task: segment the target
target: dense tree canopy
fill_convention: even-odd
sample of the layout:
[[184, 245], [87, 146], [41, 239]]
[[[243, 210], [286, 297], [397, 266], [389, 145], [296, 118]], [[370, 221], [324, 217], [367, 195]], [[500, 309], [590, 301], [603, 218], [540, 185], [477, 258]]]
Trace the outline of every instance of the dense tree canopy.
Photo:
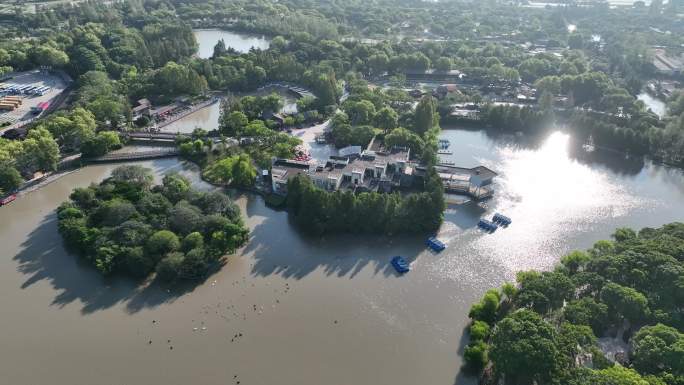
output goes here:
[[220, 192], [203, 193], [192, 189], [188, 180], [177, 174], [166, 175], [161, 185], [153, 186], [150, 170], [137, 166], [123, 166], [112, 171], [112, 176], [98, 185], [75, 189], [70, 196], [70, 201], [63, 203], [58, 210], [59, 230], [67, 246], [93, 265], [103, 274], [124, 273], [143, 278], [155, 270], [161, 278], [168, 280], [202, 278], [226, 254], [230, 254], [247, 241], [249, 231], [244, 227], [238, 207]]
[[443, 187], [437, 175], [430, 174], [425, 183], [424, 192], [403, 196], [397, 193], [385, 194], [375, 192], [355, 194], [351, 192], [328, 192], [315, 186], [308, 177], [299, 175], [288, 181], [287, 207], [295, 222], [305, 231], [315, 234], [347, 232], [385, 234], [412, 233], [429, 233], [438, 229], [442, 221], [444, 208]]
[[[673, 223], [658, 229], [645, 228], [637, 233], [629, 229], [617, 229], [613, 241], [600, 241], [586, 252], [573, 252], [561, 260], [561, 265], [551, 272], [526, 272], [518, 274], [516, 289], [506, 285], [501, 291], [491, 290], [471, 308], [470, 316], [474, 322], [470, 330], [471, 342], [465, 353], [466, 363], [471, 370], [478, 372], [489, 366], [493, 369], [491, 380], [504, 378], [507, 383], [526, 384], [601, 384], [680, 385], [684, 379], [684, 319], [681, 312], [684, 288], [684, 223]], [[631, 348], [620, 364], [606, 359], [596, 343], [597, 337], [612, 339], [627, 338]], [[619, 330], [626, 330], [622, 336]]]

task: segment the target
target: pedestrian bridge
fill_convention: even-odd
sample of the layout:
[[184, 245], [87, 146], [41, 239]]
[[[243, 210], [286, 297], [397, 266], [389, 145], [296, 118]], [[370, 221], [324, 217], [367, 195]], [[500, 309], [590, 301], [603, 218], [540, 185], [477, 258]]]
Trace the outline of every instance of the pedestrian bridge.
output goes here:
[[96, 158], [90, 159], [90, 162], [101, 163], [125, 161], [136, 160], [142, 160], [172, 157], [179, 156], [179, 151], [175, 148], [171, 149], [154, 150], [146, 151], [141, 151], [122, 153], [110, 153]]

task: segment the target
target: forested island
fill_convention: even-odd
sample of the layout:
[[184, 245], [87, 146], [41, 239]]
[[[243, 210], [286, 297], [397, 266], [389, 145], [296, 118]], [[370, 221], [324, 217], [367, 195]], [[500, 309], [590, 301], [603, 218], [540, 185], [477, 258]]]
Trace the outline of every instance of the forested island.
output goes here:
[[177, 174], [167, 174], [160, 185], [153, 186], [151, 170], [138, 166], [121, 166], [113, 171], [111, 176], [98, 185], [75, 189], [70, 196], [70, 201], [64, 203], [58, 208], [59, 230], [67, 247], [92, 264], [104, 275], [122, 273], [142, 279], [154, 271], [162, 280], [171, 281], [182, 279], [196, 280], [202, 278], [228, 254], [232, 253], [248, 240], [249, 231], [244, 225], [239, 208], [224, 194], [219, 192], [201, 192], [192, 188], [188, 180]]
[[[684, 299], [684, 223], [672, 223], [656, 229], [646, 227], [638, 232], [627, 228], [617, 229], [612, 240], [599, 241], [588, 251], [574, 251], [561, 259], [561, 264], [552, 271], [530, 271], [518, 273], [516, 284], [506, 284], [499, 289], [489, 290], [480, 301], [472, 306], [469, 316], [473, 321], [469, 329], [470, 341], [464, 352], [467, 369], [482, 376], [482, 383], [538, 384], [675, 385], [684, 383], [684, 317], [681, 310]], [[598, 340], [607, 341], [603, 346], [621, 346], [627, 354], [603, 351]]]

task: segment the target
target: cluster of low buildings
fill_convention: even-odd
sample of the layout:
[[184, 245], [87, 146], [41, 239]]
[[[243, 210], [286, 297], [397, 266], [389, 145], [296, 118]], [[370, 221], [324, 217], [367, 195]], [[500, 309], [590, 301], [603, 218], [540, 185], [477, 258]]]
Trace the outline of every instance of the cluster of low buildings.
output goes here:
[[410, 161], [410, 152], [409, 148], [397, 147], [387, 149], [373, 140], [366, 149], [362, 150], [360, 146], [351, 146], [340, 150], [339, 155], [332, 156], [324, 162], [314, 163], [282, 159], [274, 160], [271, 172], [271, 186], [274, 193], [282, 195], [287, 195], [287, 183], [290, 178], [302, 174], [310, 178], [316, 186], [328, 191], [348, 190], [356, 192], [369, 191], [390, 192], [397, 188], [410, 186], [413, 182], [415, 176], [422, 172], [416, 170], [418, 166]]
[[[422, 185], [427, 171], [426, 167], [410, 159], [410, 149], [402, 147], [385, 148], [381, 142], [374, 139], [365, 150], [358, 146], [351, 146], [340, 150], [339, 155], [332, 156], [324, 162], [317, 163], [283, 159], [274, 159], [270, 173], [271, 189], [273, 193], [283, 196], [287, 195], [288, 181], [298, 175], [309, 177], [314, 185], [327, 191], [378, 192], [387, 193]], [[464, 168], [446, 164], [439, 164], [437, 170], [447, 192], [467, 195], [479, 200], [491, 197], [494, 191], [491, 185], [497, 173], [483, 166], [472, 168]], [[269, 174], [264, 172], [265, 177]]]
[[175, 99], [173, 103], [160, 106], [154, 106], [148, 99], [144, 98], [137, 101], [135, 106], [132, 109], [132, 117], [134, 121], [144, 116], [155, 121], [162, 121], [170, 117], [183, 112], [189, 109], [191, 105], [189, 98], [185, 97], [180, 97]]
[[684, 55], [678, 56], [668, 55], [665, 50], [660, 48], [653, 49], [653, 59], [652, 63], [656, 69], [658, 73], [662, 75], [671, 76], [681, 76], [684, 72]]

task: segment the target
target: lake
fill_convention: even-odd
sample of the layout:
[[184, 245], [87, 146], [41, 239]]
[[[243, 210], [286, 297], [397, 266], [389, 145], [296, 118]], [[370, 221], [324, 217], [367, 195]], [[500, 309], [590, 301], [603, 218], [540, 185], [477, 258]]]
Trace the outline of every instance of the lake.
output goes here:
[[271, 40], [264, 36], [245, 33], [241, 33], [217, 29], [196, 29], [193, 32], [199, 45], [198, 54], [199, 58], [209, 58], [213, 56], [214, 47], [220, 39], [223, 39], [227, 47], [231, 47], [241, 53], [248, 52], [252, 47], [265, 50], [269, 48]]
[[[596, 240], [607, 238], [618, 226], [656, 226], [684, 218], [684, 176], [680, 170], [575, 148], [570, 136], [557, 131], [533, 139], [495, 135], [480, 131], [444, 130], [441, 136], [451, 141], [451, 160], [462, 166], [485, 165], [498, 172], [495, 197], [483, 204], [466, 203], [448, 208], [439, 236], [449, 247], [439, 255], [425, 250], [424, 237], [328, 236], [314, 239], [301, 235], [290, 223], [286, 212], [269, 209], [258, 195], [233, 193], [252, 231], [250, 242], [203, 284], [176, 290], [158, 286], [141, 286], [122, 278], [105, 279], [65, 251], [56, 228], [55, 207], [67, 198], [72, 188], [103, 180], [116, 165], [99, 165], [82, 168], [0, 209], [0, 244], [4, 245], [0, 266], [0, 331], [0, 373], [7, 384], [168, 384], [172, 383], [231, 384], [287, 384], [318, 385], [334, 379], [338, 384], [476, 384], [459, 373], [468, 309], [487, 289], [513, 279], [518, 269], [551, 268], [569, 249], [590, 247]], [[202, 189], [213, 189], [198, 179], [197, 169], [174, 158], [140, 163], [153, 169], [159, 179], [167, 171], [180, 171]], [[513, 218], [513, 225], [489, 236], [474, 228], [479, 218], [498, 211]], [[388, 264], [393, 255], [402, 255], [412, 262], [412, 272], [399, 278]]]

